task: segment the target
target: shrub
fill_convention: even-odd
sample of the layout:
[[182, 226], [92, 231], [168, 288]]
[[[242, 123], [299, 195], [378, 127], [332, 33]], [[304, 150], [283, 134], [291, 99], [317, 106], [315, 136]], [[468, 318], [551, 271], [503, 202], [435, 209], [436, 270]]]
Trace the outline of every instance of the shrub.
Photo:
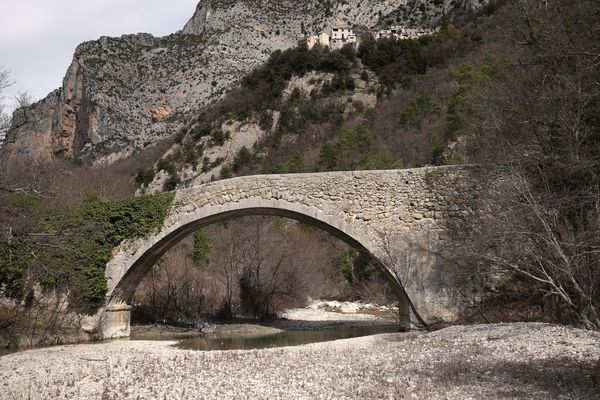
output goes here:
[[208, 256], [212, 247], [211, 243], [204, 231], [205, 230], [200, 229], [194, 233], [193, 259], [196, 264], [200, 266], [204, 266], [208, 260]]
[[23, 211], [32, 209], [37, 207], [41, 204], [41, 199], [36, 195], [27, 194], [20, 195], [10, 202], [10, 207], [20, 210], [24, 210]]
[[322, 170], [330, 171], [335, 170], [337, 163], [337, 153], [335, 147], [330, 143], [325, 143], [321, 148], [319, 160], [319, 165]]
[[233, 176], [233, 172], [230, 166], [226, 165], [224, 165], [221, 170], [220, 173], [220, 179], [228, 179], [232, 177]]
[[176, 168], [172, 161], [170, 159], [162, 158], [157, 162], [156, 167], [158, 171], [164, 171], [171, 175], [175, 174], [176, 172]]
[[136, 185], [139, 187], [144, 186], [146, 186], [151, 183], [154, 179], [155, 175], [154, 168], [150, 167], [151, 168], [143, 169], [138, 169], [135, 178]]
[[380, 79], [381, 83], [389, 89], [393, 89], [399, 84], [406, 85], [408, 75], [420, 74], [424, 74], [428, 66], [428, 62], [424, 50], [423, 45], [417, 40], [405, 40], [385, 39], [375, 40], [371, 38], [363, 41], [359, 47], [358, 54], [364, 64], [376, 73]]
[[122, 200], [100, 200], [96, 195], [88, 195], [79, 207], [71, 208], [63, 208], [44, 215], [40, 218], [40, 227], [46, 235], [36, 236], [24, 236], [16, 240], [0, 240], [0, 284], [8, 295], [15, 298], [22, 298], [29, 294], [22, 291], [26, 287], [31, 287], [31, 283], [26, 284], [26, 280], [30, 278], [35, 279], [43, 288], [67, 290], [71, 305], [87, 312], [92, 312], [103, 304], [107, 290], [105, 272], [105, 267], [111, 256], [113, 249], [123, 241], [145, 236], [159, 229], [169, 211], [173, 198], [172, 194], [151, 195]]
[[457, 88], [452, 94], [448, 102], [447, 117], [448, 130], [451, 138], [457, 137], [463, 128], [463, 124], [465, 119], [474, 117], [474, 112], [472, 92], [473, 87], [481, 84], [488, 79], [496, 75], [500, 62], [488, 59], [479, 67], [469, 61], [462, 63], [454, 72], [454, 76], [458, 83]]
[[211, 142], [213, 146], [222, 146], [229, 137], [229, 135], [224, 133], [222, 129], [220, 128], [216, 128], [211, 131]]
[[445, 161], [444, 154], [444, 146], [440, 139], [436, 135], [433, 139], [430, 145], [430, 163], [433, 165], [443, 165]]
[[249, 165], [256, 160], [256, 156], [254, 155], [244, 146], [240, 149], [233, 162], [232, 168], [233, 172], [238, 172], [244, 167]]
[[170, 175], [168, 179], [164, 182], [163, 186], [163, 190], [166, 192], [174, 191], [177, 187], [180, 182], [180, 179], [176, 173]]
[[420, 128], [423, 120], [432, 116], [439, 115], [441, 111], [440, 106], [433, 101], [428, 93], [422, 91], [417, 98], [410, 101], [401, 112], [400, 121], [403, 126]]
[[342, 273], [345, 279], [350, 283], [357, 283], [366, 281], [370, 278], [373, 271], [369, 264], [369, 259], [362, 254], [355, 251], [351, 251], [344, 254], [341, 259], [342, 269]]

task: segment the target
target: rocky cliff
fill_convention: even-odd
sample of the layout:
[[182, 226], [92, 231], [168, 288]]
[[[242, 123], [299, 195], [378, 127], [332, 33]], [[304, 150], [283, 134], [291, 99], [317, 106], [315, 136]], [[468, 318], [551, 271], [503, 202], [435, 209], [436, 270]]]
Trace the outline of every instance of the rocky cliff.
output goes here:
[[305, 36], [331, 26], [346, 26], [370, 28], [389, 24], [436, 25], [444, 13], [454, 15], [473, 8], [477, 9], [489, 0], [307, 0], [303, 1], [239, 0], [201, 0], [193, 17], [180, 32], [159, 39], [148, 34], [126, 35], [119, 38], [102, 37], [98, 40], [84, 43], [78, 47], [61, 87], [30, 107], [16, 111], [0, 155], [2, 159], [19, 160], [50, 161], [61, 157], [86, 159], [97, 164], [109, 162], [125, 157], [174, 133], [186, 122], [186, 116], [219, 98], [246, 73], [264, 61], [272, 51], [293, 46]]

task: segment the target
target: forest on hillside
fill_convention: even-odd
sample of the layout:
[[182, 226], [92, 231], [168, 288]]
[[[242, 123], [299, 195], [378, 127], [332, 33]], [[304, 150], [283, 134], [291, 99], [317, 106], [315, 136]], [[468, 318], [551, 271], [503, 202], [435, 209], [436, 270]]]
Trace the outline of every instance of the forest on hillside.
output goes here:
[[[470, 278], [489, 290], [466, 310], [460, 321], [544, 320], [575, 324], [590, 329], [600, 329], [600, 4], [596, 0], [556, 1], [546, 8], [535, 2], [497, 1], [480, 13], [455, 21], [445, 20], [436, 35], [412, 40], [364, 39], [358, 49], [346, 48], [339, 51], [301, 47], [273, 53], [265, 65], [252, 72], [220, 102], [198, 112], [177, 135], [165, 142], [108, 166], [91, 167], [68, 160], [50, 166], [4, 165], [0, 183], [0, 295], [9, 300], [0, 302], [0, 331], [9, 336], [42, 334], [51, 341], [61, 329], [79, 322], [64, 310], [91, 313], [101, 305], [106, 291], [103, 268], [113, 248], [126, 239], [141, 237], [160, 227], [172, 200], [171, 190], [189, 183], [182, 171], [208, 172], [218, 165], [205, 157], [206, 148], [228, 140], [221, 127], [229, 120], [254, 122], [267, 134], [252, 147], [240, 149], [232, 162], [218, 160], [220, 171], [212, 180], [259, 173], [313, 172], [339, 170], [404, 168], [432, 165], [474, 163], [501, 168], [507, 179], [481, 193], [482, 211], [464, 228], [454, 233], [464, 246], [460, 257], [450, 256], [448, 261], [464, 267]], [[301, 304], [309, 296], [382, 300], [383, 282], [355, 252], [323, 233], [289, 220], [253, 218], [210, 227], [183, 241], [156, 265], [141, 285], [136, 298], [139, 319], [190, 323], [206, 317], [230, 318], [237, 313], [270, 318], [289, 305]], [[272, 273], [280, 265], [286, 265], [285, 285], [269, 286], [253, 274], [259, 264]], [[323, 80], [310, 92], [287, 90], [291, 79], [311, 73]], [[158, 194], [133, 196], [145, 191], [160, 173], [167, 177]], [[352, 98], [359, 88], [376, 97], [376, 104], [368, 106]], [[506, 278], [502, 285], [489, 287], [491, 278], [500, 274]], [[318, 287], [309, 287], [314, 280], [324, 283]], [[52, 294], [41, 301], [40, 293]]]

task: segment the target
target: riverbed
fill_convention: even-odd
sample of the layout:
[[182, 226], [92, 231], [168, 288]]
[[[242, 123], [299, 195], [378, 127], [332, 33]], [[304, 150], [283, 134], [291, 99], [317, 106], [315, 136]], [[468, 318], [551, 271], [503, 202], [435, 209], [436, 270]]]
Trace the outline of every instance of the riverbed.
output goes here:
[[597, 400], [600, 392], [600, 334], [566, 327], [535, 323], [517, 323], [450, 327], [435, 332], [390, 333], [297, 346], [254, 350], [200, 351], [176, 348], [176, 341], [151, 341], [123, 340], [94, 344], [85, 344], [29, 350], [0, 357], [0, 399], [325, 399], [568, 399]]
[[280, 318], [269, 321], [258, 321], [250, 319], [240, 319], [227, 323], [207, 323], [198, 330], [156, 325], [132, 325], [131, 330], [131, 340], [177, 340], [176, 347], [203, 351], [216, 350], [242, 350], [293, 346], [386, 333], [397, 332], [400, 327], [384, 307], [356, 302], [344, 302], [316, 300], [309, 303], [307, 307], [292, 309], [282, 314]]

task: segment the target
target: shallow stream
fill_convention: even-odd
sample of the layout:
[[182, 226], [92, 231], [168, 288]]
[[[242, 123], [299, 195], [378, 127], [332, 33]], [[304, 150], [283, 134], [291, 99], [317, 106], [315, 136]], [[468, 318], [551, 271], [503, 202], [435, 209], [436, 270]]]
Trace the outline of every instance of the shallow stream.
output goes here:
[[[203, 351], [216, 350], [257, 349], [302, 345], [305, 344], [343, 339], [376, 334], [395, 332], [398, 330], [397, 326], [384, 325], [380, 326], [375, 326], [348, 328], [348, 327], [333, 328], [321, 330], [292, 330], [269, 334], [233, 334], [223, 335], [219, 334], [213, 335], [200, 335], [183, 339], [179, 338], [176, 347], [183, 349], [199, 350]], [[167, 340], [170, 338], [162, 336], [160, 340]], [[137, 340], [133, 336], [131, 340]]]

